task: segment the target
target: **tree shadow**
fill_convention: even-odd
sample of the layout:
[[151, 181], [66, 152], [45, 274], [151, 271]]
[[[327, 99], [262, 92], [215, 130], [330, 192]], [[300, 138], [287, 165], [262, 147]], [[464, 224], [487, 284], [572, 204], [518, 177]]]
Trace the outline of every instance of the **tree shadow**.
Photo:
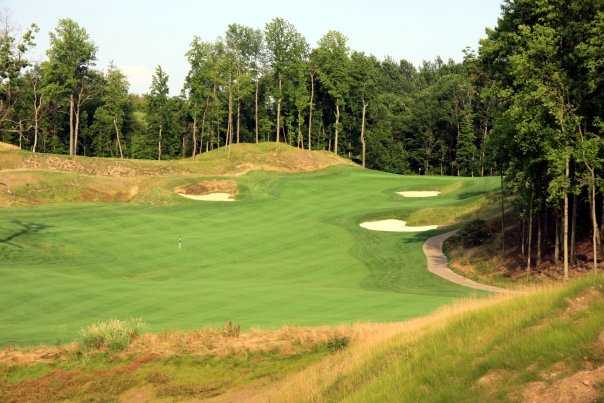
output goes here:
[[482, 191], [476, 191], [474, 192], [465, 192], [458, 194], [457, 199], [462, 200], [480, 196], [484, 196], [486, 192]]
[[23, 222], [19, 220], [12, 220], [11, 223], [21, 227], [14, 232], [4, 238], [0, 238], [0, 244], [5, 244], [19, 248], [23, 248], [22, 247], [12, 242], [14, 240], [23, 236], [37, 233], [51, 227], [51, 226], [44, 224], [31, 223]]

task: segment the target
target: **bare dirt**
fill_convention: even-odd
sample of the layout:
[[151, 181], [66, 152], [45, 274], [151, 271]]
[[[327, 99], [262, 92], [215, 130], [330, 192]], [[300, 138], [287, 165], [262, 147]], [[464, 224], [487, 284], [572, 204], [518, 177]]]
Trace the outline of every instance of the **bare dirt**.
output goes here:
[[598, 386], [604, 382], [604, 366], [591, 370], [583, 370], [569, 376], [550, 383], [542, 381], [533, 382], [529, 383], [522, 393], [522, 401], [529, 403], [556, 402], [559, 403], [590, 403], [598, 401]]

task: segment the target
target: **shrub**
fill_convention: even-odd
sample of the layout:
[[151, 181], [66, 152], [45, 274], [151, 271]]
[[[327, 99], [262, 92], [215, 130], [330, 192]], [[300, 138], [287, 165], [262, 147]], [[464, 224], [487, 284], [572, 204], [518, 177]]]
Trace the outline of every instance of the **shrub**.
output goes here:
[[235, 338], [239, 337], [240, 333], [240, 325], [232, 323], [230, 320], [229, 322], [225, 323], [224, 327], [223, 328], [223, 335], [226, 337], [235, 337]]
[[344, 349], [348, 346], [349, 342], [349, 338], [342, 336], [333, 336], [327, 341], [326, 346], [328, 350], [329, 351], [333, 353], [336, 352], [340, 351]]
[[464, 225], [459, 232], [458, 236], [461, 240], [464, 247], [472, 247], [481, 245], [485, 243], [491, 236], [489, 229], [485, 221], [480, 219], [476, 219]]
[[81, 345], [90, 350], [95, 349], [101, 349], [106, 348], [111, 351], [119, 351], [125, 349], [146, 325], [141, 319], [131, 319], [126, 321], [118, 320], [101, 321], [90, 325], [80, 331], [81, 339]]

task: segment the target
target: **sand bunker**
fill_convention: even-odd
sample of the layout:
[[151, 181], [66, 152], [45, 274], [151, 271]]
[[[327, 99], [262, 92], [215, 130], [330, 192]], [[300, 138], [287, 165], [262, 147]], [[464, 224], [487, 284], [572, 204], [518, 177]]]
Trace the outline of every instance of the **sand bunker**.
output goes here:
[[439, 191], [403, 191], [399, 192], [396, 192], [400, 195], [404, 197], [412, 198], [427, 197], [434, 197], [439, 195], [442, 193]]
[[235, 201], [232, 195], [228, 193], [213, 193], [202, 195], [191, 195], [189, 194], [177, 193], [181, 196], [192, 200], [201, 201], [227, 202], [231, 202]]
[[233, 202], [237, 193], [237, 185], [235, 181], [231, 180], [209, 180], [178, 187], [174, 189], [175, 193], [181, 196], [192, 200], [201, 201], [228, 202]]
[[420, 232], [432, 230], [439, 228], [437, 225], [423, 226], [407, 226], [405, 221], [394, 219], [387, 219], [378, 221], [364, 222], [360, 224], [361, 227], [366, 229], [375, 231], [394, 232]]

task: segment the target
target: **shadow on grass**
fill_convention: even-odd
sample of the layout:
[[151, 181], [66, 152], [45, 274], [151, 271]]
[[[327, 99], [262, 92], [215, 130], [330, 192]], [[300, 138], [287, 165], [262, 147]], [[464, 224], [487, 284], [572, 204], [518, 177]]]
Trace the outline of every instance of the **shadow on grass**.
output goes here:
[[37, 233], [51, 227], [45, 224], [29, 223], [23, 222], [19, 220], [12, 220], [11, 223], [21, 227], [14, 232], [4, 238], [0, 238], [0, 244], [5, 244], [19, 248], [23, 248], [22, 247], [12, 242], [14, 240], [23, 236]]

